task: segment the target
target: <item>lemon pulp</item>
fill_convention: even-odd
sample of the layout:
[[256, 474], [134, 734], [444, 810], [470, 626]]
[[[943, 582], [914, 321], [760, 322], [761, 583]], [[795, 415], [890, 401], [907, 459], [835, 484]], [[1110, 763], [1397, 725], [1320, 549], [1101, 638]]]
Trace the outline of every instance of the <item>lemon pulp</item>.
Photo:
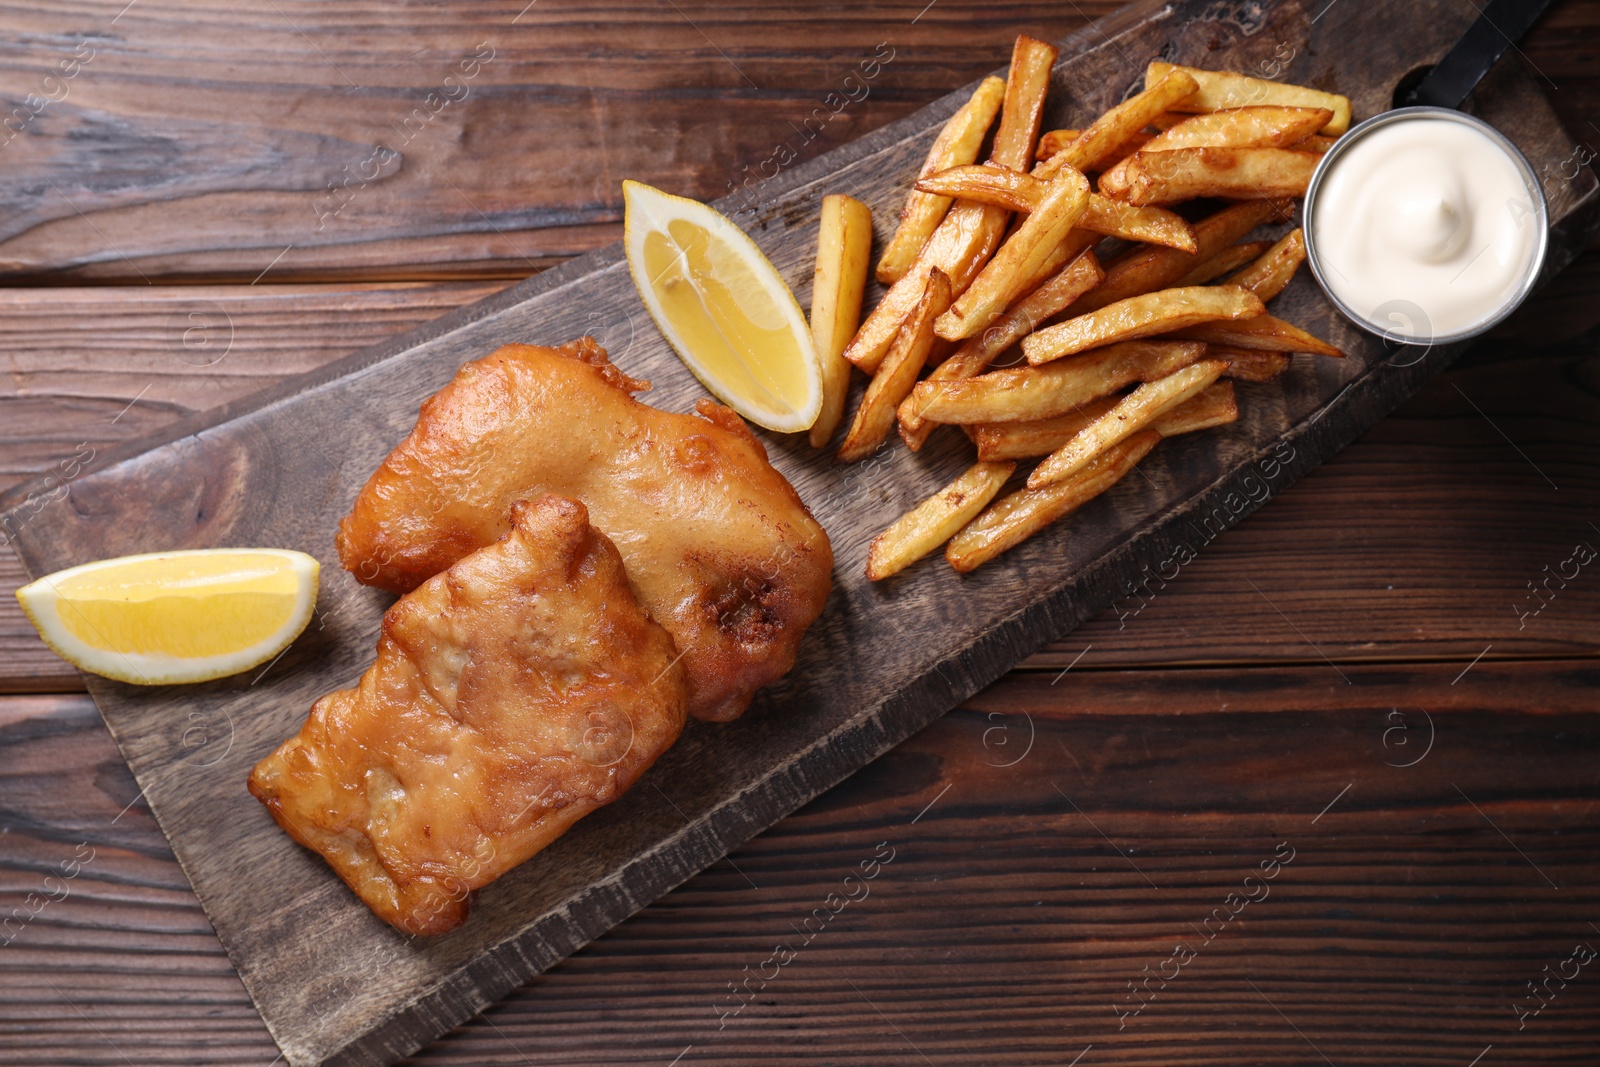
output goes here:
[[48, 645], [78, 667], [125, 681], [146, 684], [203, 680], [237, 672], [277, 655], [304, 629], [315, 607], [318, 565], [314, 559], [297, 552], [245, 549], [184, 551], [99, 561], [47, 576], [18, 591], [18, 599]]
[[664, 310], [705, 371], [736, 393], [758, 399], [764, 408], [781, 409], [790, 406], [785, 398], [805, 395], [808, 387], [801, 348], [745, 263], [713, 241], [705, 228], [678, 218], [667, 223], [667, 232], [653, 231], [644, 236], [644, 261]]
[[810, 427], [821, 404], [821, 369], [808, 328], [791, 291], [749, 237], [709, 206], [626, 181], [628, 256], [636, 286], [662, 333], [688, 366], [713, 394], [745, 417], [770, 429], [792, 432]]

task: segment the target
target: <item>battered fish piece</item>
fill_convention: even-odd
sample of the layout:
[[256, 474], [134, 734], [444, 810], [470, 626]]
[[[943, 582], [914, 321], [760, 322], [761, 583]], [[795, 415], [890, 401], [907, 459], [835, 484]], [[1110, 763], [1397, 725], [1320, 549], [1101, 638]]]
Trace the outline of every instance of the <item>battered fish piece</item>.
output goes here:
[[583, 816], [620, 796], [679, 735], [686, 721], [686, 690], [674, 640], [636, 603], [615, 546], [590, 526], [584, 505], [553, 494], [511, 505], [512, 529], [493, 544], [472, 553], [395, 603], [384, 616], [376, 661], [354, 689], [335, 691], [316, 702], [302, 730], [254, 767], [248, 787], [291, 837], [322, 855], [376, 914], [409, 935], [442, 934], [466, 920], [476, 890], [533, 856]]
[[703, 400], [697, 417], [666, 412], [641, 404], [630, 395], [649, 387], [617, 370], [594, 340], [586, 337], [557, 349], [513, 343], [462, 367], [453, 381], [423, 404], [416, 427], [371, 477], [340, 526], [337, 544], [342, 564], [362, 582], [404, 593], [506, 530], [512, 501], [545, 490], [583, 501], [595, 525], [615, 542], [641, 603], [672, 635], [683, 655], [692, 716], [722, 722], [739, 717], [757, 690], [790, 670], [805, 629], [818, 617], [830, 590], [833, 556], [827, 536], [735, 412]]

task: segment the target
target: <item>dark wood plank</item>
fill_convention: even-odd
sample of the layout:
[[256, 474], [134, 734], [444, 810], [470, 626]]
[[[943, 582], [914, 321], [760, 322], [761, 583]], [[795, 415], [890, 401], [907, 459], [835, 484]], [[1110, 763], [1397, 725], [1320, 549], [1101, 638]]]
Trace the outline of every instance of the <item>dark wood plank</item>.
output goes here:
[[[419, 950], [380, 925], [311, 859], [280, 836], [237, 789], [245, 768], [298, 720], [312, 697], [364, 666], [382, 602], [333, 571], [330, 595], [351, 609], [286, 656], [268, 688], [226, 681], [176, 694], [136, 693], [91, 679], [96, 699], [276, 1039], [292, 1064], [390, 1060], [572, 950], [973, 693], [1053, 633], [1082, 620], [1126, 578], [1170, 552], [1185, 523], [1207, 514], [1224, 527], [1247, 512], [1251, 484], [1286, 485], [1353, 438], [1460, 353], [1439, 348], [1413, 367], [1383, 365], [1378, 347], [1335, 318], [1308, 283], [1287, 293], [1282, 313], [1346, 345], [1350, 360], [1302, 363], [1215, 443], [1181, 442], [1148, 468], [1150, 490], [1124, 487], [1074, 518], [1071, 537], [1043, 537], [972, 581], [924, 570], [919, 586], [871, 590], [856, 576], [864, 543], [884, 520], [862, 510], [863, 499], [897, 510], [946, 478], [957, 459], [948, 448], [914, 461], [897, 452], [865, 473], [841, 471], [775, 444], [777, 461], [831, 529], [843, 565], [835, 606], [813, 630], [796, 670], [736, 726], [691, 730], [651, 773], [655, 790], [636, 790], [484, 893], [472, 924]], [[615, 249], [576, 261], [283, 393], [280, 398], [140, 457], [83, 475], [68, 489], [69, 504], [11, 513], [25, 563], [43, 568], [143, 547], [246, 541], [293, 545], [326, 554], [332, 524], [346, 504], [347, 466], [365, 473], [410, 421], [416, 404], [467, 359], [511, 334], [561, 337], [583, 332], [595, 311], [617, 323], [634, 300]], [[1352, 93], [1359, 114], [1382, 108], [1399, 74], [1437, 55], [1468, 15], [1449, 7], [1395, 14], [1343, 6], [1314, 21], [1309, 7], [1290, 2], [1233, 15], [1213, 6], [1132, 9], [1068, 44], [1050, 122], [1065, 124], [1115, 101], [1141, 71], [1128, 52], [1247, 66], [1285, 41], [1296, 42], [1307, 71]], [[952, 98], [833, 157], [797, 167], [763, 187], [773, 195], [747, 219], [780, 269], [796, 284], [809, 267], [816, 203], [823, 186], [858, 194], [886, 215]], [[1515, 59], [1486, 81], [1478, 106], [1517, 137], [1538, 167], [1570, 146]], [[658, 339], [637, 335], [618, 359], [658, 380], [657, 403], [681, 410], [697, 391]], [[224, 750], [175, 744], [174, 727], [195, 717], [230, 741]], [[1554, 191], [1552, 218], [1577, 223], [1593, 182]], [[1323, 40], [1370, 42], [1360, 50], [1318, 51]], [[1555, 266], [1576, 251], [1568, 228]]]
[[[1600, 943], [1590, 927], [1600, 837], [1589, 812], [1600, 795], [1592, 754], [1600, 739], [1593, 701], [1600, 674], [1592, 662], [1482, 663], [1455, 685], [1456, 665], [1353, 666], [1349, 685], [1324, 666], [1242, 670], [1094, 671], [1015, 673], [415, 1057], [418, 1064], [666, 1064], [692, 1044], [682, 1063], [823, 1059], [837, 1064], [911, 1063], [1064, 1064], [1093, 1042], [1095, 1062], [1280, 1064], [1322, 1061], [1247, 983], [1252, 982], [1335, 1064], [1467, 1063], [1492, 1042], [1500, 1063], [1584, 1063], [1600, 1037], [1600, 988], [1585, 971], [1519, 1034], [1512, 1006], [1578, 942]], [[48, 905], [0, 951], [0, 1063], [45, 1067], [69, 1064], [268, 1064], [275, 1052], [147, 809], [129, 776], [85, 697], [0, 699], [0, 800], [9, 842], [0, 857], [0, 916], [18, 907], [81, 842], [95, 851], [62, 900]], [[1295, 860], [1121, 1033], [1112, 1009], [1147, 964], [1154, 971], [1282, 840], [1296, 850]], [[755, 972], [884, 840], [895, 858], [735, 1015], [727, 986]]]
[[[224, 4], [176, 5], [98, 1], [64, 8], [8, 7], [0, 57], [0, 89], [20, 102], [59, 61], [90, 54], [74, 78], [44, 88], [55, 96], [6, 146], [0, 184], [0, 276], [105, 278], [132, 282], [177, 277], [248, 281], [272, 263], [275, 278], [413, 278], [465, 272], [520, 276], [617, 239], [621, 178], [632, 177], [701, 199], [716, 196], [761, 170], [781, 142], [806, 160], [905, 115], [1006, 62], [1017, 31], [1058, 39], [1118, 5], [1110, 0], [1069, 4], [943, 0], [923, 13], [926, 0], [861, 5], [618, 1], [579, 8], [520, 0], [481, 0], [455, 5], [445, 20], [432, 8], [369, 2], [332, 6], [296, 0], [245, 10]], [[863, 62], [886, 56], [872, 79], [844, 84]], [[858, 99], [840, 109], [824, 101], [836, 88]]]

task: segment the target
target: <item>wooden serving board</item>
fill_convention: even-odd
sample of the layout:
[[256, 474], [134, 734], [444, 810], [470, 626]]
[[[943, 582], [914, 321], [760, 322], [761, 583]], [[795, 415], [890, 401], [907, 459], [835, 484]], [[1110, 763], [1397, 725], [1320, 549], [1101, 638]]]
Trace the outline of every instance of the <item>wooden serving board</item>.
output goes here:
[[[650, 403], [686, 411], [703, 392], [657, 334], [635, 296], [619, 247], [587, 255], [407, 335], [179, 429], [180, 438], [118, 454], [56, 492], [15, 493], [6, 526], [31, 574], [125, 553], [184, 547], [271, 545], [304, 549], [325, 563], [317, 622], [282, 658], [263, 670], [202, 686], [143, 689], [89, 677], [87, 685], [261, 1014], [290, 1064], [389, 1063], [470, 1016], [901, 741], [1141, 580], [1193, 552], [1358, 435], [1459, 354], [1461, 346], [1393, 354], [1337, 317], [1304, 271], [1273, 310], [1346, 348], [1346, 361], [1302, 358], [1276, 383], [1240, 386], [1242, 420], [1226, 429], [1164, 442], [1130, 479], [1065, 522], [968, 577], [933, 559], [877, 587], [861, 576], [867, 544], [883, 526], [970, 461], [968, 442], [947, 430], [917, 456], [894, 443], [867, 462], [840, 468], [799, 441], [768, 436], [768, 450], [829, 531], [838, 560], [835, 592], [791, 672], [734, 725], [695, 724], [631, 793], [483, 892], [466, 926], [437, 940], [409, 940], [372, 916], [319, 859], [285, 837], [243, 787], [250, 766], [298, 727], [316, 696], [353, 682], [371, 661], [380, 617], [390, 600], [338, 569], [332, 532], [371, 470], [410, 427], [420, 402], [450, 379], [459, 365], [509, 340], [557, 343], [590, 332], [627, 372], [656, 382]], [[1063, 42], [1047, 124], [1077, 126], [1126, 95], [1152, 57], [1258, 73], [1350, 94], [1358, 119], [1385, 109], [1398, 79], [1441, 55], [1474, 16], [1472, 4], [1185, 1], [1136, 4]], [[967, 96], [963, 90], [850, 146], [793, 169], [725, 203], [806, 301], [821, 196], [845, 191], [871, 204], [883, 238], [940, 122]], [[1563, 174], [1572, 146], [1531, 77], [1514, 57], [1492, 72], [1471, 107], [1516, 140], [1541, 173]], [[1597, 194], [1592, 174], [1546, 183], [1554, 230], [1549, 270], [1558, 270], [1593, 234]]]

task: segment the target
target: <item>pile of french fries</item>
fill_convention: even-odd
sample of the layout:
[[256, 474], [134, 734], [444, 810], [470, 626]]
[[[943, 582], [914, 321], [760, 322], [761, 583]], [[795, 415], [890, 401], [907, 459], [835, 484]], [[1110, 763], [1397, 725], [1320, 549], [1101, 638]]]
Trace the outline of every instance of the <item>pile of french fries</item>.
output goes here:
[[[1309, 88], [1152, 61], [1142, 90], [1080, 130], [1039, 131], [1056, 48], [1023, 35], [1017, 39], [1007, 79], [988, 77], [940, 131], [875, 270], [887, 293], [862, 321], [861, 314], [873, 232], [869, 209], [846, 195], [827, 196], [823, 204], [811, 323], [824, 371], [824, 403], [810, 443], [826, 448], [843, 418], [852, 366], [871, 377], [837, 452], [839, 462], [859, 461], [882, 446], [893, 428], [916, 451], [939, 425], [959, 426], [977, 446], [977, 463], [884, 531], [870, 548], [867, 575], [882, 580], [941, 547], [955, 570], [969, 572], [1099, 495], [1128, 473], [1162, 438], [1222, 425], [1239, 418], [1233, 380], [1264, 382], [1285, 371], [1294, 352], [1339, 357], [1340, 350], [1265, 311], [1306, 257], [1299, 228], [1274, 242], [1246, 240], [1259, 226], [1288, 220], [1321, 155], [1350, 124], [1349, 99]], [[1202, 197], [1228, 203], [1191, 221], [1170, 207]], [[1037, 459], [1023, 486], [999, 496], [1021, 462]], [[989, 158], [976, 162], [993, 126]]]

